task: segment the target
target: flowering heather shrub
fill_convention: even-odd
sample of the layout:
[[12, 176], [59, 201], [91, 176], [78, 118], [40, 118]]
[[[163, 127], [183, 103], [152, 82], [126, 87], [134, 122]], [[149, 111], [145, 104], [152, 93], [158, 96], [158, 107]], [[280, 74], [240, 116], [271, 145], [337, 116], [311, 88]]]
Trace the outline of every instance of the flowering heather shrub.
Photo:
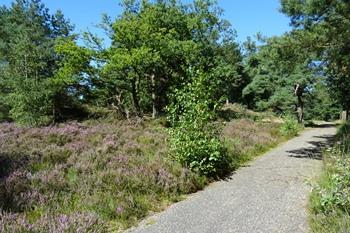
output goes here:
[[[144, 217], [150, 212], [161, 210], [167, 203], [181, 199], [182, 194], [194, 192], [202, 188], [208, 182], [205, 178], [173, 161], [168, 155], [168, 139], [163, 126], [154, 122], [105, 122], [89, 121], [81, 123], [74, 122], [53, 126], [38, 128], [18, 127], [11, 123], [0, 124], [0, 184], [0, 232], [109, 232], [127, 227]], [[230, 156], [241, 159], [248, 154], [261, 149], [258, 145], [276, 143], [278, 136], [278, 125], [271, 123], [260, 123], [241, 119], [226, 124], [223, 135], [235, 147], [229, 146]]]
[[240, 164], [250, 160], [253, 156], [262, 152], [276, 144], [281, 140], [281, 136], [279, 131], [280, 127], [280, 124], [271, 122], [259, 122], [248, 119], [238, 119], [226, 123], [222, 135], [225, 139], [228, 145], [229, 153], [231, 155], [234, 168], [237, 168]]
[[186, 169], [168, 157], [167, 138], [163, 128], [152, 122], [96, 122], [91, 121], [80, 123], [74, 122], [52, 126], [38, 128], [18, 127], [11, 123], [0, 124], [0, 192], [0, 232], [110, 232], [112, 225], [116, 230], [134, 223], [152, 211], [160, 210], [165, 204], [180, 198], [182, 194], [190, 193], [202, 188], [206, 184], [206, 179], [193, 172]]
[[273, 123], [262, 123], [247, 119], [239, 119], [227, 123], [223, 131], [223, 135], [228, 138], [239, 139], [241, 144], [241, 148], [236, 149], [243, 149], [248, 150], [256, 145], [260, 145], [277, 142], [278, 140], [278, 136], [279, 124]]
[[37, 222], [32, 223], [22, 214], [0, 212], [0, 232], [14, 232], [43, 233], [65, 233], [69, 232], [86, 233], [84, 232], [98, 233], [109, 232], [106, 227], [96, 214], [90, 213], [75, 213], [71, 215], [59, 214], [61, 215], [45, 215], [36, 221]]

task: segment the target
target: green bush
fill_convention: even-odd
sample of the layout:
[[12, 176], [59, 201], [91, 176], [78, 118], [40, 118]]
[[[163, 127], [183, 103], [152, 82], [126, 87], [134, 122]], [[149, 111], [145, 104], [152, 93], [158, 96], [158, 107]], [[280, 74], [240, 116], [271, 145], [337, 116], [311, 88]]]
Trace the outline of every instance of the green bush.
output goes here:
[[197, 129], [190, 124], [187, 125], [183, 125], [180, 127], [173, 128], [170, 132], [171, 138], [171, 148], [175, 155], [176, 159], [189, 168], [202, 174], [212, 176], [217, 175], [221, 175], [227, 171], [229, 162], [226, 149], [223, 145], [218, 136], [214, 132], [211, 128], [206, 131]]
[[52, 117], [50, 115], [52, 111], [49, 96], [50, 95], [48, 86], [45, 82], [39, 83], [35, 80], [36, 81], [29, 81], [27, 80], [17, 87], [16, 91], [10, 94], [6, 97], [7, 103], [10, 107], [9, 114], [10, 118], [20, 125], [29, 125], [31, 126], [46, 125], [52, 121]]
[[280, 133], [285, 136], [296, 136], [300, 130], [301, 129], [301, 125], [299, 124], [298, 123], [296, 119], [291, 116], [288, 115], [284, 117], [284, 121], [280, 129]]
[[9, 112], [9, 107], [2, 103], [2, 100], [0, 95], [0, 123], [3, 122], [10, 121]]
[[349, 191], [350, 183], [350, 169], [349, 171], [350, 160], [333, 156], [332, 160], [334, 160], [333, 168], [333, 172], [329, 173], [327, 179], [327, 185], [321, 187], [321, 186], [316, 189], [319, 195], [319, 202], [318, 211], [325, 213], [331, 213], [337, 210], [345, 211], [350, 213], [350, 189]]
[[311, 227], [313, 232], [322, 232], [326, 233], [333, 232], [349, 232], [350, 222], [350, 158], [349, 153], [350, 137], [349, 124], [344, 124], [338, 132], [337, 137], [338, 142], [324, 154], [325, 162], [325, 170], [317, 185], [314, 189], [310, 198], [311, 220]]
[[171, 97], [172, 102], [168, 107], [168, 118], [172, 126], [169, 130], [170, 134], [170, 145], [176, 159], [186, 166], [207, 176], [214, 176], [221, 175], [225, 172], [229, 165], [229, 161], [227, 151], [220, 139], [218, 130], [210, 124], [214, 117], [216, 110], [219, 106], [212, 100], [210, 93], [211, 88], [205, 84], [209, 77], [203, 74], [193, 75], [191, 72], [189, 76], [193, 78], [192, 82], [186, 85], [180, 90], [176, 90]]

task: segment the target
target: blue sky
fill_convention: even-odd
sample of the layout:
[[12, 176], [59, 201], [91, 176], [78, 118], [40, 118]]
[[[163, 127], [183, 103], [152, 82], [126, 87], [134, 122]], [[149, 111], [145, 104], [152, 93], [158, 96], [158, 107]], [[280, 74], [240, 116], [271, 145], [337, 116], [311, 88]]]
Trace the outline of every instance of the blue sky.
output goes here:
[[[224, 9], [224, 18], [230, 21], [233, 27], [237, 32], [237, 40], [243, 42], [249, 36], [254, 36], [258, 31], [267, 36], [280, 35], [290, 29], [289, 24], [289, 19], [278, 11], [279, 5], [279, 0], [218, 0], [219, 6]], [[85, 30], [88, 28], [93, 32], [100, 34], [103, 33], [94, 27], [100, 22], [102, 13], [106, 13], [114, 18], [116, 16], [120, 14], [121, 10], [119, 4], [120, 0], [41, 0], [52, 12], [58, 9], [61, 9], [66, 17], [70, 19], [75, 26], [75, 30], [78, 32]], [[9, 0], [0, 0], [0, 5], [8, 5], [13, 1]]]

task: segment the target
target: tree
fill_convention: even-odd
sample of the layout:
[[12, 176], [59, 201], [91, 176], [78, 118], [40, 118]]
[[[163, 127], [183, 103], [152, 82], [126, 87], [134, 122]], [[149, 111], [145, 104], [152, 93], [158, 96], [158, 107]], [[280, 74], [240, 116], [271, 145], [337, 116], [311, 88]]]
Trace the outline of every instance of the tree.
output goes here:
[[222, 105], [217, 100], [212, 98], [215, 87], [209, 85], [211, 77], [199, 70], [188, 69], [187, 78], [191, 78], [192, 82], [180, 89], [176, 89], [171, 96], [171, 104], [167, 107], [168, 113], [168, 118], [173, 128], [169, 129], [170, 137], [171, 150], [174, 154], [176, 159], [181, 162], [184, 166], [208, 176], [219, 176], [223, 175], [229, 170], [230, 162], [226, 148], [224, 147], [219, 135], [220, 130], [217, 127], [217, 125], [213, 126], [210, 122], [216, 117], [216, 112]]
[[192, 5], [184, 5], [176, 1], [165, 0], [156, 2], [144, 1], [124, 1], [124, 12], [113, 24], [112, 47], [107, 51], [106, 63], [101, 78], [106, 84], [112, 105], [125, 112], [134, 112], [140, 116], [144, 113], [152, 112], [153, 118], [169, 104], [169, 95], [172, 89], [178, 88], [192, 81], [186, 75], [186, 71], [189, 67], [202, 69], [212, 76], [211, 85], [217, 87], [212, 97], [218, 99], [229, 98], [233, 101], [242, 95], [231, 92], [240, 92], [244, 84], [241, 80], [242, 67], [240, 65], [241, 57], [238, 44], [234, 42], [234, 34], [227, 21], [220, 19], [221, 10], [210, 0], [195, 1]]
[[50, 96], [52, 103], [52, 116], [55, 121], [63, 119], [68, 115], [76, 114], [76, 117], [83, 112], [76, 110], [82, 110], [80, 105], [87, 98], [92, 86], [92, 79], [97, 71], [89, 64], [92, 60], [93, 53], [90, 49], [83, 47], [77, 45], [74, 37], [67, 37], [65, 38], [57, 38], [55, 42], [55, 51], [59, 59], [57, 62], [57, 69], [52, 77], [47, 80], [50, 92]]
[[326, 77], [319, 77], [317, 81], [314, 84], [311, 90], [310, 89], [310, 94], [306, 96], [305, 107], [307, 109], [305, 118], [310, 119], [315, 119], [328, 121], [331, 120], [335, 120], [339, 119], [339, 114], [341, 111], [341, 106], [337, 100], [335, 96], [332, 96], [330, 88], [327, 83]]
[[328, 78], [328, 83], [331, 88], [333, 93], [341, 104], [344, 109], [348, 111], [350, 110], [350, 48], [350, 31], [348, 30], [350, 26], [350, 2], [346, 0], [331, 0], [327, 1], [321, 0], [311, 0], [307, 1], [293, 0], [281, 0], [282, 8], [282, 12], [291, 17], [291, 22], [294, 27], [294, 30], [300, 34], [300, 41], [304, 49], [318, 54], [319, 59], [322, 63], [324, 71]]
[[264, 110], [271, 108], [275, 111], [284, 114], [296, 114], [300, 123], [304, 118], [304, 97], [317, 78], [316, 74], [318, 67], [313, 65], [312, 54], [301, 52], [300, 45], [296, 35], [292, 33], [287, 33], [279, 37], [274, 37], [264, 40], [262, 45], [258, 47], [252, 46], [250, 41], [246, 44], [253, 48], [246, 59], [247, 72], [252, 78], [252, 82], [247, 85], [243, 91], [243, 95], [249, 106], [260, 110]]
[[22, 124], [38, 124], [47, 123], [52, 120], [52, 100], [50, 80], [55, 74], [58, 68], [58, 63], [59, 59], [54, 49], [54, 45], [57, 38], [61, 38], [68, 37], [72, 27], [59, 10], [54, 15], [50, 15], [48, 9], [38, 0], [24, 1], [26, 0], [17, 0], [8, 8], [4, 6], [0, 8], [0, 59], [1, 63], [0, 82], [0, 86], [4, 89], [6, 94], [1, 99], [3, 105], [12, 119]]
[[179, 74], [181, 74], [185, 61], [196, 48], [195, 44], [191, 39], [190, 31], [186, 27], [186, 20], [183, 9], [173, 1], [159, 1], [156, 3], [151, 3], [147, 1], [143, 1], [139, 7], [136, 3], [124, 2], [124, 11], [121, 17], [114, 22], [113, 27], [114, 34], [112, 47], [108, 50], [108, 56], [104, 74], [104, 81], [111, 84], [112, 90], [109, 91], [114, 95], [115, 105], [127, 112], [133, 111], [140, 116], [145, 112], [152, 111], [153, 118], [167, 104], [166, 95], [169, 87]]

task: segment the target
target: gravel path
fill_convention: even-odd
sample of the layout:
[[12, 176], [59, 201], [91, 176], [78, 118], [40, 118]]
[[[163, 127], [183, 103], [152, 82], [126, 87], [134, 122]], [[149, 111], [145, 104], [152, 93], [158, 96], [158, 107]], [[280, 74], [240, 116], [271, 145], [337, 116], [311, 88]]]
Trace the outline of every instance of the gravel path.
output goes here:
[[227, 180], [213, 183], [207, 188], [190, 196], [185, 200], [171, 206], [166, 210], [145, 220], [136, 228], [130, 230], [127, 232], [140, 233], [244, 233], [273, 233], [277, 232], [290, 233], [308, 232], [306, 204], [311, 187], [308, 183], [319, 173], [322, 163], [320, 152], [329, 142], [336, 130], [333, 126], [325, 125], [321, 127], [306, 130], [299, 136], [281, 145], [255, 160], [247, 166], [240, 169]]

